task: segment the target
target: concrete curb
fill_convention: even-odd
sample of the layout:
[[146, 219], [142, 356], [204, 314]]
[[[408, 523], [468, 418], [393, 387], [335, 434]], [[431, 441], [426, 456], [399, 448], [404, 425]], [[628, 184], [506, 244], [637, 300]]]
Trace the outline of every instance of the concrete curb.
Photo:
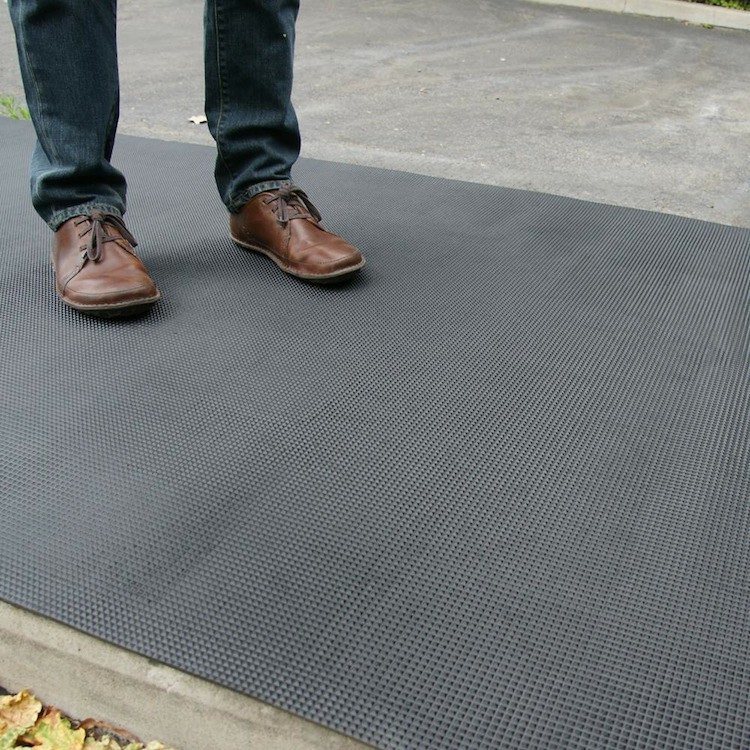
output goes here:
[[367, 745], [262, 702], [181, 672], [74, 630], [66, 626], [0, 601], [0, 685], [13, 692], [26, 688], [35, 692], [43, 702], [55, 705], [78, 720], [91, 716], [129, 730], [146, 740], [158, 739], [181, 750], [215, 750], [220, 747], [242, 750], [366, 750]]
[[750, 30], [750, 12], [677, 0], [527, 0], [535, 3], [553, 5], [560, 5], [630, 14], [673, 19], [699, 25], [707, 25], [744, 30]]

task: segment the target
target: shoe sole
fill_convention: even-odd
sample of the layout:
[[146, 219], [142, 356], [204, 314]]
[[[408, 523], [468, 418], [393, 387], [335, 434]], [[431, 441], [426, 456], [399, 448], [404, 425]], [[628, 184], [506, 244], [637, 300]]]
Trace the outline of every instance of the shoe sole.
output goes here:
[[231, 235], [232, 241], [237, 245], [243, 249], [259, 253], [270, 259], [280, 268], [286, 273], [290, 275], [305, 281], [321, 283], [332, 283], [343, 279], [360, 270], [365, 264], [364, 258], [359, 264], [332, 272], [328, 274], [307, 274], [297, 271], [286, 265], [274, 254], [270, 251], [263, 247], [249, 244], [242, 241]]
[[119, 318], [134, 317], [145, 313], [150, 310], [154, 303], [161, 299], [160, 293], [153, 297], [133, 302], [129, 302], [107, 305], [81, 305], [73, 303], [67, 300], [58, 293], [62, 301], [69, 307], [78, 311], [95, 317], [108, 318]]

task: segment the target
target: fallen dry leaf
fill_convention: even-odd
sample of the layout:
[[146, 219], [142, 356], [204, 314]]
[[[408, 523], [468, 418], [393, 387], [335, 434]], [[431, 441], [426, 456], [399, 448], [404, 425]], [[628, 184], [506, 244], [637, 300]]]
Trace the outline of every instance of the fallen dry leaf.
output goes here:
[[105, 736], [98, 740], [91, 737], [87, 737], [82, 750], [174, 750], [157, 741], [150, 742], [145, 746], [139, 742], [131, 743], [123, 748], [113, 737]]
[[42, 708], [41, 702], [28, 692], [24, 690], [15, 695], [7, 695], [0, 697], [0, 737], [10, 729], [19, 729], [25, 730], [33, 726]]
[[132, 733], [95, 719], [87, 719], [75, 725], [55, 707], [47, 706], [41, 714], [42, 704], [30, 693], [23, 691], [15, 695], [0, 695], [0, 750], [175, 750], [157, 741], [153, 741], [145, 745]]
[[38, 750], [83, 750], [85, 731], [81, 729], [73, 729], [69, 720], [63, 717], [58, 709], [51, 708], [47, 710], [42, 718], [37, 721], [36, 725], [23, 736], [23, 740], [29, 743]]
[[131, 732], [127, 730], [104, 721], [92, 718], [88, 718], [78, 723], [78, 726], [84, 729], [87, 735], [95, 739], [102, 739], [106, 736], [111, 735], [111, 739], [115, 740], [121, 745], [129, 744], [134, 745], [141, 743], [141, 739]]
[[114, 739], [108, 736], [105, 736], [100, 739], [95, 739], [92, 737], [87, 736], [84, 742], [83, 750], [122, 750], [121, 745]]
[[16, 742], [25, 730], [23, 729], [18, 728], [14, 729], [9, 729], [4, 733], [0, 735], [0, 750], [13, 750], [17, 747]]

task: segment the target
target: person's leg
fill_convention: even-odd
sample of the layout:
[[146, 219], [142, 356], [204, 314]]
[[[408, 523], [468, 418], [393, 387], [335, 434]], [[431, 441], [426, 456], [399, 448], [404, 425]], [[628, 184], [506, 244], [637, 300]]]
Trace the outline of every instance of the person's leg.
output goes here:
[[299, 154], [300, 136], [296, 117], [291, 101], [295, 24], [300, 0], [205, 0], [205, 108], [209, 128], [217, 144], [216, 180], [221, 198], [231, 212], [237, 212], [250, 198], [266, 189], [290, 184], [290, 171]]
[[123, 175], [110, 164], [119, 110], [119, 93], [116, 44], [116, 0], [9, 0], [10, 14], [15, 32], [20, 66], [27, 102], [38, 139], [31, 161], [31, 191], [34, 208], [53, 230], [72, 217], [97, 211], [121, 216], [125, 209], [126, 184]]
[[67, 305], [87, 313], [108, 316], [128, 315], [148, 309], [161, 295], [134, 250], [136, 242], [121, 220], [125, 210], [126, 184], [123, 175], [110, 164], [119, 111], [119, 90], [116, 39], [116, 0], [10, 0], [10, 12], [15, 32], [24, 89], [38, 140], [31, 161], [31, 189], [34, 208], [55, 232], [52, 255], [57, 293]]
[[356, 271], [365, 264], [360, 252], [344, 240], [323, 228], [320, 215], [304, 192], [291, 183], [291, 169], [300, 152], [300, 133], [291, 100], [295, 27], [300, 0], [205, 0], [205, 46], [206, 114], [210, 130], [217, 143], [216, 180], [220, 195], [230, 212], [230, 233], [235, 242], [242, 247], [264, 253], [288, 273], [304, 279], [318, 281], [337, 279]]

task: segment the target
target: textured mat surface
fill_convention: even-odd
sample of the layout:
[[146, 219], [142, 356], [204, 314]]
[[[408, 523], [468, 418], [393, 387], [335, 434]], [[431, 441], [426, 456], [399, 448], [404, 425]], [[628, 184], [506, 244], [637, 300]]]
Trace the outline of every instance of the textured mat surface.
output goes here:
[[355, 283], [334, 289], [308, 286], [281, 275], [268, 260], [236, 250], [225, 235], [225, 217], [211, 184], [212, 152], [204, 148], [122, 137], [116, 154], [132, 183], [129, 222], [166, 297], [148, 318], [128, 323], [97, 322], [67, 310], [53, 297], [46, 229], [28, 207], [25, 170], [31, 134], [26, 126], [0, 120], [2, 325], [0, 329], [0, 597], [152, 657], [251, 694], [385, 748], [565, 748], [746, 747], [750, 744], [750, 488], [748, 444], [748, 266], [750, 231], [543, 195], [326, 163], [304, 162], [296, 174], [335, 227], [364, 248], [370, 265]]

